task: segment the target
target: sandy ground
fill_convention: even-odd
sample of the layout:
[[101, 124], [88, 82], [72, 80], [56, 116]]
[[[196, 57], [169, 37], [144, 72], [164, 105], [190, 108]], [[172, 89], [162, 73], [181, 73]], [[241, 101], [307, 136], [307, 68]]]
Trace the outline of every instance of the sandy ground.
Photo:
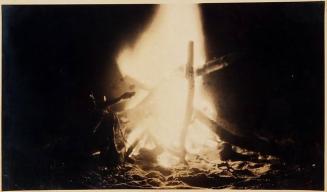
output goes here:
[[[156, 188], [165, 189], [188, 188], [210, 188], [219, 189], [223, 188], [238, 189], [319, 189], [320, 185], [315, 178], [314, 174], [317, 169], [317, 165], [302, 165], [288, 164], [275, 157], [267, 155], [263, 155], [235, 147], [231, 147], [231, 151], [222, 150], [213, 152], [206, 156], [189, 156], [187, 165], [181, 163], [171, 168], [165, 168], [159, 165], [155, 158], [145, 151], [131, 159], [112, 168], [105, 166], [97, 166], [87, 169], [79, 176], [68, 180], [68, 186], [74, 187], [76, 183], [85, 188], [97, 189], [110, 188], [115, 188], [119, 189], [126, 188]], [[219, 158], [211, 159], [217, 152], [225, 158], [224, 162]]]

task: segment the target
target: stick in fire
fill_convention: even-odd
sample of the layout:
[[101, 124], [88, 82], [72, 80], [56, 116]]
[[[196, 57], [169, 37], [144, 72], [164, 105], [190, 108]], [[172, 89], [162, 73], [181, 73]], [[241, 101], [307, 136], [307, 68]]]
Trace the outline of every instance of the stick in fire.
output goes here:
[[217, 58], [213, 58], [215, 59], [211, 60], [204, 64], [205, 65], [201, 68], [199, 68], [195, 71], [195, 75], [198, 76], [202, 76], [224, 68], [228, 66], [230, 64], [227, 61], [227, 55]]
[[186, 65], [186, 78], [188, 81], [188, 91], [186, 104], [186, 108], [184, 121], [181, 133], [180, 146], [182, 150], [182, 159], [186, 164], [185, 155], [186, 155], [185, 142], [186, 138], [187, 130], [190, 124], [192, 118], [193, 110], [194, 87], [195, 82], [194, 77], [194, 50], [194, 44], [192, 40], [190, 43], [189, 41], [188, 54], [188, 61]]
[[195, 70], [194, 69], [194, 42], [190, 40], [188, 50], [188, 61], [186, 65], [185, 75], [188, 82], [188, 91], [186, 103], [185, 119], [184, 120], [182, 129], [181, 133], [180, 146], [182, 150], [181, 158], [186, 164], [185, 155], [186, 155], [185, 142], [188, 128], [191, 122], [193, 114], [193, 106], [194, 92], [195, 80], [195, 76], [202, 76], [219, 70], [223, 68], [228, 66], [228, 62], [226, 61], [226, 57], [221, 57], [217, 59], [216, 58], [204, 64], [204, 66]]

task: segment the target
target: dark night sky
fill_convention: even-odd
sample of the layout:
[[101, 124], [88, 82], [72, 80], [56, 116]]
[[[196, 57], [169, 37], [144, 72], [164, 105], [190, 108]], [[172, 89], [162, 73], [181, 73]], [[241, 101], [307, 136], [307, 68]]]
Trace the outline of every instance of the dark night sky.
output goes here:
[[[9, 172], [16, 166], [14, 162], [19, 158], [30, 159], [35, 162], [42, 162], [42, 156], [38, 154], [42, 147], [59, 136], [68, 136], [82, 134], [88, 127], [88, 94], [91, 89], [100, 94], [110, 94], [108, 80], [117, 80], [117, 70], [114, 61], [122, 43], [136, 40], [137, 36], [144, 28], [154, 12], [154, 5], [91, 5], [71, 6], [64, 6], [2, 6], [3, 20], [3, 121], [2, 126], [4, 167]], [[268, 3], [234, 4], [201, 4], [203, 23], [206, 39], [208, 58], [234, 52], [236, 58], [230, 68], [210, 75], [206, 78], [210, 89], [217, 93], [216, 106], [220, 108], [225, 118], [238, 124], [240, 130], [261, 131], [273, 138], [294, 138], [298, 145], [307, 147], [309, 151], [317, 146], [321, 154], [323, 145], [324, 89], [324, 28], [323, 24], [324, 2], [312, 2], [310, 3]]]

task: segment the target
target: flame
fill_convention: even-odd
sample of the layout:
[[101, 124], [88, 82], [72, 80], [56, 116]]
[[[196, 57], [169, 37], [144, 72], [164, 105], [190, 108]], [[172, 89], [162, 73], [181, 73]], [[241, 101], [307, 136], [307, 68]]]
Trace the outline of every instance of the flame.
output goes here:
[[[189, 41], [194, 41], [194, 68], [201, 67], [205, 62], [205, 58], [204, 37], [201, 24], [201, 17], [199, 7], [193, 4], [173, 5], [159, 5], [152, 22], [139, 38], [134, 46], [125, 46], [117, 57], [117, 63], [121, 72], [124, 76], [134, 80], [151, 90], [141, 90], [139, 95], [137, 92], [135, 99], [128, 102], [126, 108], [132, 108], [136, 106], [145, 98], [149, 100], [150, 105], [145, 106], [144, 113], [147, 111], [150, 115], [139, 114], [134, 120], [136, 124], [128, 138], [127, 142], [131, 144], [136, 140], [141, 139], [140, 134], [144, 130], [153, 136], [158, 144], [165, 149], [175, 149], [179, 147], [179, 143], [186, 106], [186, 100], [188, 89], [184, 71], [188, 56], [188, 45]], [[209, 131], [207, 127], [199, 122], [195, 121], [190, 126], [186, 138], [185, 149], [190, 153], [200, 153], [204, 146], [214, 147], [214, 134]], [[202, 80], [200, 76], [196, 81], [195, 88], [195, 95], [193, 103], [194, 107], [203, 112], [207, 115], [212, 118], [216, 117], [216, 112], [210, 102], [209, 98], [203, 95], [202, 86]], [[165, 166], [173, 166], [176, 162], [176, 158], [169, 156], [165, 150], [158, 158], [158, 162]]]
[[175, 166], [179, 163], [180, 159], [177, 157], [173, 156], [167, 152], [164, 152], [158, 156], [158, 163], [162, 166], [167, 168]]

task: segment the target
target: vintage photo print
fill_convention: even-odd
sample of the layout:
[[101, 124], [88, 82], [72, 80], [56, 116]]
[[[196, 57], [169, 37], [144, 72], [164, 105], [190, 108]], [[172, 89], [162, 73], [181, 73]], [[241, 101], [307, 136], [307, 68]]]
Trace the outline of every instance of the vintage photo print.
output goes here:
[[136, 189], [193, 189], [324, 190], [324, 23], [325, 1], [311, 2], [192, 3], [114, 4], [2, 4], [2, 190]]

